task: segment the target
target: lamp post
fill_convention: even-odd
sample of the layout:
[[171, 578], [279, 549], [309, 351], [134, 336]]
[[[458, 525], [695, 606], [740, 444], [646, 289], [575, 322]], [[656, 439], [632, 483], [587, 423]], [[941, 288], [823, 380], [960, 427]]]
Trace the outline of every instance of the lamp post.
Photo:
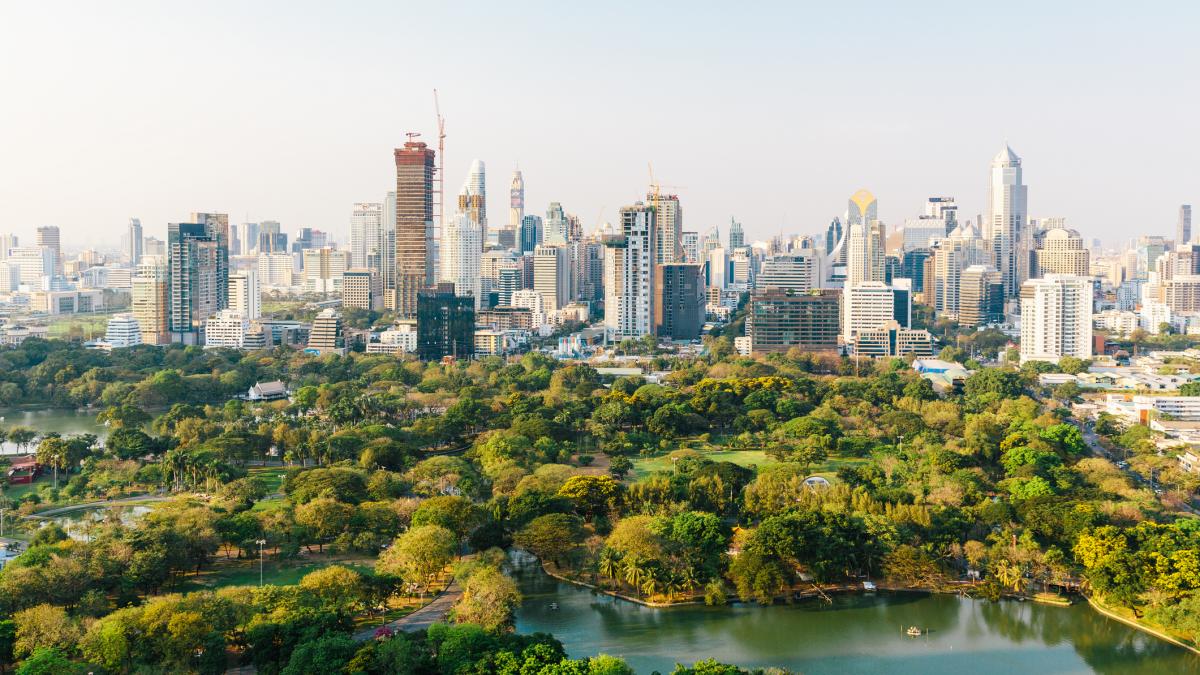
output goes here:
[[254, 542], [259, 545], [260, 553], [260, 588], [263, 584], [263, 571], [264, 551], [264, 547], [266, 543], [267, 543], [265, 539], [258, 539]]

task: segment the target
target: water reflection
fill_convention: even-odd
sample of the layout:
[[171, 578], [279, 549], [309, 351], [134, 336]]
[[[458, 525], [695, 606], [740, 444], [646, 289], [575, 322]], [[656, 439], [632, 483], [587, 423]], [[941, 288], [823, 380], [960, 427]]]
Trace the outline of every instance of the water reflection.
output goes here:
[[[740, 603], [722, 608], [691, 606], [662, 609], [647, 608], [557, 581], [545, 575], [531, 558], [514, 553], [514, 572], [527, 599], [516, 615], [519, 632], [552, 632], [574, 657], [602, 653], [624, 656], [641, 674], [657, 670], [669, 672], [676, 661], [689, 662], [708, 657], [745, 666], [782, 666], [811, 675], [825, 673], [946, 673], [980, 675], [991, 673], [1200, 673], [1200, 657], [1110, 620], [1082, 605], [1065, 608], [1014, 602], [994, 603], [951, 596], [918, 594], [836, 595], [832, 605], [817, 600], [765, 607]], [[917, 638], [905, 636], [902, 629], [913, 624], [931, 631]]]

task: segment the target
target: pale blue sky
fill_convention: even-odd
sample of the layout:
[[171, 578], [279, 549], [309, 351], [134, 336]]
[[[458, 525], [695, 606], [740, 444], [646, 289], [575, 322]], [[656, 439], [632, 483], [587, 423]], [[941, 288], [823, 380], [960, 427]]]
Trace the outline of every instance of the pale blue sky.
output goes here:
[[474, 156], [488, 162], [491, 222], [505, 221], [509, 173], [518, 161], [526, 177], [528, 210], [541, 213], [552, 199], [581, 216], [588, 229], [645, 193], [648, 160], [663, 183], [680, 185], [686, 229], [703, 230], [736, 214], [751, 238], [820, 230], [860, 186], [877, 194], [881, 218], [893, 226], [918, 213], [926, 195], [955, 195], [965, 215], [982, 209], [988, 163], [1006, 139], [1025, 160], [1031, 216], [1065, 216], [1082, 234], [1111, 240], [1142, 233], [1172, 234], [1178, 203], [1200, 203], [1199, 2], [1032, 2], [643, 3], [633, 2], [73, 2], [0, 0], [0, 230], [29, 235], [37, 225], [60, 224], [67, 244], [116, 243], [129, 216], [140, 216], [148, 234], [165, 235], [165, 226], [195, 210], [230, 212], [232, 220], [279, 219], [287, 230], [310, 225], [344, 235], [353, 201], [380, 201], [392, 180], [391, 150], [409, 130], [435, 135], [432, 89], [438, 86], [448, 125], [447, 187], [457, 191]]

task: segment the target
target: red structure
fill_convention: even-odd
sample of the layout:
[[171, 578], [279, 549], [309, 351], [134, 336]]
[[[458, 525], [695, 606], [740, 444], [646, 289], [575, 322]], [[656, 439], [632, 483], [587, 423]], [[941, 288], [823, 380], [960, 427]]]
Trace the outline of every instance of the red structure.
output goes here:
[[42, 469], [36, 460], [36, 456], [30, 456], [20, 457], [13, 460], [7, 472], [7, 480], [9, 484], [27, 484], [32, 483], [41, 473]]

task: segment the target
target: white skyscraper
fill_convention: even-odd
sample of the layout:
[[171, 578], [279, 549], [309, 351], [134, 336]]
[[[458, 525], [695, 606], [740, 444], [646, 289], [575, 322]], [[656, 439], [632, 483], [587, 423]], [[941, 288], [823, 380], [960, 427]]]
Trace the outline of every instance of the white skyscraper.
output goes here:
[[1021, 308], [1021, 329], [1020, 352], [1021, 362], [1035, 360], [1056, 362], [1064, 356], [1072, 356], [1085, 359], [1092, 357], [1092, 341], [1093, 283], [1091, 278], [1069, 275], [1052, 274], [1040, 279], [1029, 279], [1022, 284], [1020, 296]]
[[984, 236], [990, 243], [995, 267], [1001, 273], [1006, 297], [1015, 297], [1018, 293], [1022, 283], [1028, 276], [1029, 259], [1032, 239], [1027, 223], [1028, 208], [1027, 201], [1027, 187], [1023, 184], [1021, 160], [1007, 145], [992, 161], [988, 189], [987, 217]]
[[471, 219], [468, 214], [458, 211], [452, 217], [448, 218], [442, 236], [440, 281], [453, 283], [456, 296], [473, 296], [477, 311], [481, 305], [481, 278], [482, 226]]
[[883, 282], [869, 281], [853, 286], [848, 286], [843, 290], [842, 333], [844, 340], [851, 341], [860, 331], [878, 329], [895, 319], [895, 290]]
[[231, 272], [229, 276], [229, 309], [239, 312], [248, 320], [254, 320], [261, 317], [261, 291], [257, 269], [250, 269], [242, 271]]
[[520, 170], [515, 170], [513, 176], [510, 187], [510, 203], [508, 221], [508, 227], [515, 231], [520, 227], [524, 214], [524, 185], [523, 176]]
[[[682, 231], [682, 214], [678, 195], [660, 195], [657, 200], [657, 206], [659, 210], [656, 216], [655, 262], [661, 264], [676, 262], [682, 260], [683, 256], [681, 248], [683, 236]], [[649, 194], [648, 201], [654, 205], [654, 196]]]
[[639, 204], [621, 208], [621, 232], [605, 239], [607, 250], [604, 258], [605, 312], [605, 325], [610, 337], [617, 339], [642, 337], [654, 333], [654, 284], [656, 211], [650, 206]]
[[374, 269], [382, 273], [382, 256], [386, 242], [384, 238], [384, 205], [380, 203], [356, 203], [353, 208], [351, 219], [351, 259], [353, 267]]
[[560, 309], [570, 301], [571, 271], [569, 251], [566, 246], [542, 245], [535, 247], [533, 258], [533, 289], [543, 297], [543, 309], [549, 314]]
[[543, 223], [542, 243], [549, 245], [566, 245], [568, 238], [568, 223], [562, 205], [558, 202], [551, 202], [548, 207], [546, 217]]
[[877, 203], [875, 198], [868, 190], [859, 190], [850, 197], [847, 210], [848, 232], [846, 247], [846, 287], [870, 281], [885, 281], [884, 266], [885, 259], [884, 250], [885, 233], [883, 224], [877, 220]]

